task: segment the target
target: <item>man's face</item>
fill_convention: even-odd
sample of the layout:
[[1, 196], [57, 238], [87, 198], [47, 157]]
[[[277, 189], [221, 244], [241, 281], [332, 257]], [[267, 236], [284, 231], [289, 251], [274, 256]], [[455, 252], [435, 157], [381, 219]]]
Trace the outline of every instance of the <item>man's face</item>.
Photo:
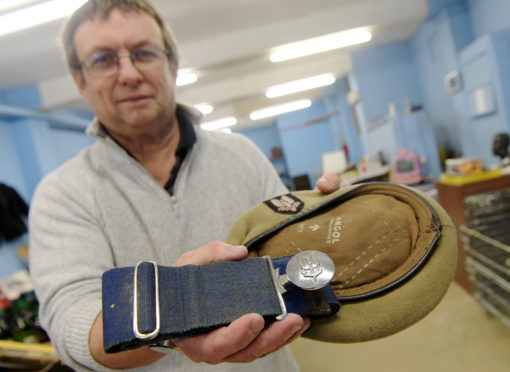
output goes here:
[[[104, 77], [95, 76], [84, 67], [81, 75], [78, 71], [72, 75], [82, 95], [91, 105], [100, 122], [113, 133], [128, 136], [153, 125], [159, 126], [171, 124], [175, 110], [175, 95], [174, 95], [177, 66], [175, 62], [170, 62], [165, 58], [161, 67], [147, 70], [139, 70], [134, 66], [129, 58], [120, 58], [118, 72], [112, 76]], [[115, 8], [106, 20], [96, 16], [91, 20], [87, 20], [77, 28], [74, 38], [77, 54], [80, 61], [98, 51], [112, 51], [120, 55], [126, 55], [134, 48], [144, 46], [156, 46], [163, 50], [164, 46], [161, 32], [155, 20], [145, 12], [121, 12]]]

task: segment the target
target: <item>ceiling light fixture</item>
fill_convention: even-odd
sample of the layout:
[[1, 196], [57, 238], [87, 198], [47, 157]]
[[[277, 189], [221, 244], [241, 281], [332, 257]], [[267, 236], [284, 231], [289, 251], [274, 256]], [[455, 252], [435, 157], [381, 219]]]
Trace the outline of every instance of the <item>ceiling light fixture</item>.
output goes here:
[[278, 115], [298, 110], [310, 107], [311, 105], [311, 100], [307, 99], [302, 100], [294, 101], [288, 103], [272, 106], [262, 109], [256, 110], [250, 113], [250, 120], [257, 120]]
[[85, 0], [54, 0], [27, 7], [4, 14], [0, 16], [0, 36], [11, 33], [66, 17], [87, 1]]
[[236, 124], [238, 120], [234, 117], [226, 117], [220, 119], [208, 122], [205, 122], [200, 125], [202, 129], [211, 131], [225, 128], [230, 127]]
[[273, 86], [269, 88], [266, 92], [266, 98], [273, 98], [291, 94], [325, 86], [333, 84], [336, 80], [335, 76], [331, 73], [323, 74], [311, 77], [293, 81], [278, 85]]
[[287, 44], [274, 48], [269, 58], [271, 62], [279, 62], [287, 60], [337, 49], [367, 42], [371, 40], [372, 34], [364, 28], [359, 28], [330, 34]]
[[198, 80], [198, 77], [196, 73], [190, 71], [180, 70], [179, 69], [176, 81], [176, 85], [179, 87], [180, 86], [188, 85], [194, 83]]
[[25, 5], [36, 1], [38, 0], [2, 0], [0, 3], [0, 12], [4, 12], [15, 8], [20, 8]]
[[200, 103], [202, 104], [197, 104], [193, 106], [200, 111], [203, 115], [206, 115], [212, 112], [213, 112], [214, 109], [212, 105], [205, 103]]

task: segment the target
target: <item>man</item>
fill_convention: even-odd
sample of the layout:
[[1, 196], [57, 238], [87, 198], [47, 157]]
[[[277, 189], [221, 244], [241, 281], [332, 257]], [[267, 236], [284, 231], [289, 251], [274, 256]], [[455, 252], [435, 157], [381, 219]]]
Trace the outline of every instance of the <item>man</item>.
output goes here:
[[[310, 322], [294, 314], [267, 327], [259, 314], [247, 314], [229, 325], [201, 336], [172, 340], [180, 350], [166, 355], [146, 347], [115, 354], [105, 354], [102, 346], [101, 274], [112, 267], [133, 266], [139, 261], [150, 260], [162, 265], [204, 264], [217, 261], [241, 259], [247, 256], [246, 248], [221, 243], [232, 225], [242, 212], [263, 200], [286, 191], [270, 164], [254, 145], [239, 135], [228, 135], [197, 130], [199, 117], [192, 109], [176, 103], [174, 92], [178, 61], [174, 40], [156, 11], [144, 0], [90, 0], [70, 18], [63, 35], [66, 56], [74, 80], [81, 94], [92, 106], [97, 117], [86, 132], [98, 141], [44, 179], [36, 191], [30, 212], [30, 268], [40, 305], [41, 323], [48, 332], [63, 361], [78, 370], [100, 370], [141, 367], [152, 371], [171, 370], [196, 371], [202, 370], [293, 371], [296, 367], [285, 345], [301, 335]], [[321, 191], [328, 192], [338, 188], [338, 179], [324, 176], [318, 184]], [[248, 364], [224, 364], [213, 367], [193, 362], [216, 364], [227, 362]]]

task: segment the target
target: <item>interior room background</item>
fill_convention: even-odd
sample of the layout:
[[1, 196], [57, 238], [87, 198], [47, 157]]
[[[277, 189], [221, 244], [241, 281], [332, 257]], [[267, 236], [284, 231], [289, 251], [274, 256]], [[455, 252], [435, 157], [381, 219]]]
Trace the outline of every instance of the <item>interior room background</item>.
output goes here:
[[[341, 149], [347, 150], [349, 163], [358, 164], [364, 156], [371, 158], [381, 156], [389, 163], [400, 147], [410, 148], [426, 159], [425, 175], [434, 180], [440, 176], [444, 159], [450, 157], [481, 157], [486, 168], [494, 167], [500, 160], [492, 154], [492, 136], [500, 132], [510, 132], [510, 16], [510, 2], [506, 0], [429, 0], [429, 16], [408, 41], [374, 47], [368, 46], [355, 48], [352, 53], [352, 70], [346, 76], [338, 77], [335, 84], [323, 89], [323, 98], [317, 100], [307, 109], [278, 116], [264, 126], [239, 131], [254, 141], [275, 165], [290, 187], [292, 177], [307, 174], [312, 185], [322, 172], [321, 154]], [[70, 111], [60, 111], [41, 114], [36, 110], [41, 107], [41, 95], [37, 84], [0, 92], [0, 181], [14, 188], [29, 203], [38, 181], [92, 142], [84, 133], [84, 128], [92, 116]], [[24, 264], [14, 252], [28, 238], [24, 236], [0, 247], [0, 278], [23, 268]], [[454, 89], [446, 87], [445, 78], [461, 76], [461, 86]], [[486, 104], [481, 110], [474, 100], [481, 91], [486, 96]], [[275, 158], [271, 152], [275, 147], [282, 150], [283, 157]]]

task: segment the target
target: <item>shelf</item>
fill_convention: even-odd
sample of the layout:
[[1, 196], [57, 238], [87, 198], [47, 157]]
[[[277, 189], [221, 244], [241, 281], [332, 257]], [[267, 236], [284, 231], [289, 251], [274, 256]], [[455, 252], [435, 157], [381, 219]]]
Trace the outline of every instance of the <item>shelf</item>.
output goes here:
[[4, 340], [0, 340], [0, 368], [8, 368], [11, 370], [23, 369], [38, 370], [49, 365], [60, 363], [55, 350], [52, 345], [48, 343], [42, 344], [33, 344]]

